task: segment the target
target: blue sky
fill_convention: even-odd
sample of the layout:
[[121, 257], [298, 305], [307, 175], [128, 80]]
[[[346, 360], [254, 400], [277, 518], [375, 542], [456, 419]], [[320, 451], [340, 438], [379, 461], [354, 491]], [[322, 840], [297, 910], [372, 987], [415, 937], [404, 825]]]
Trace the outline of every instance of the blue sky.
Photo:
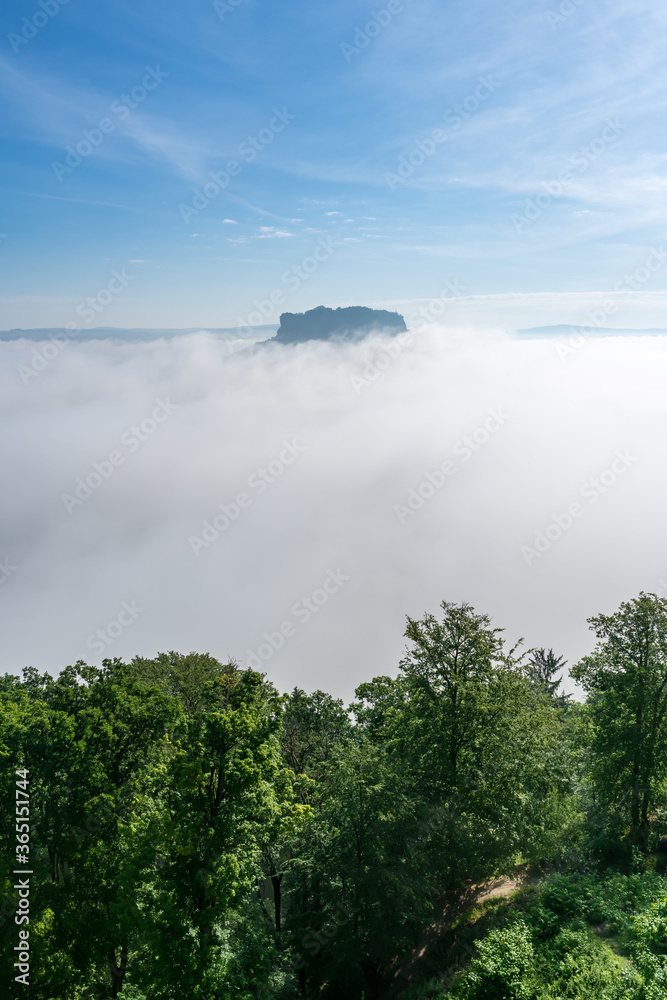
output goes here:
[[[0, 65], [3, 92], [0, 328], [58, 326], [77, 320], [78, 303], [108, 287], [114, 271], [131, 276], [99, 316], [98, 325], [160, 327], [237, 326], [264, 305], [269, 323], [283, 310], [297, 311], [317, 305], [407, 303], [440, 295], [445, 279], [493, 311], [509, 292], [529, 298], [547, 292], [544, 322], [577, 322], [577, 295], [608, 291], [665, 239], [667, 138], [664, 127], [667, 11], [644, 0], [503, 2], [383, 2], [293, 3], [124, 0], [95, 5], [76, 0], [12, 0], [3, 6]], [[644, 314], [657, 324], [667, 292], [667, 269], [660, 268], [637, 294], [652, 306]], [[194, 191], [235, 162], [228, 184], [192, 214]], [[81, 161], [67, 170], [66, 152], [83, 143]]]

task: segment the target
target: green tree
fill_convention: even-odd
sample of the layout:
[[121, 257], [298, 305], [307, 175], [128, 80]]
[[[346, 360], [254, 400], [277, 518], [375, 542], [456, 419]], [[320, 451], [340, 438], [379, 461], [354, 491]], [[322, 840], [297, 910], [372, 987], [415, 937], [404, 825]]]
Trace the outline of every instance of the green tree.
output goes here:
[[363, 739], [337, 746], [318, 782], [315, 811], [307, 827], [299, 855], [292, 867], [289, 925], [304, 990], [307, 986], [311, 995], [350, 1000], [370, 999], [382, 995], [385, 971], [396, 954], [416, 941], [419, 933], [433, 911], [434, 886], [419, 857], [406, 849], [416, 826], [415, 804], [408, 776], [397, 759], [383, 747]]
[[[275, 926], [270, 928], [259, 895], [264, 876], [262, 862], [286, 827], [293, 828], [304, 808], [292, 801], [290, 773], [282, 765], [278, 736], [281, 722], [281, 698], [259, 673], [219, 664], [216, 676], [204, 683], [204, 693], [171, 735], [172, 750], [165, 776], [165, 789], [150, 825], [150, 841], [156, 845], [158, 865], [152, 881], [147, 879], [142, 901], [150, 946], [138, 982], [153, 997], [173, 1000], [187, 994], [211, 1000], [231, 989], [235, 997], [261, 996], [277, 949]], [[243, 957], [255, 965], [251, 971], [242, 967]], [[246, 948], [252, 937], [258, 946]]]
[[441, 866], [443, 880], [452, 887], [463, 877], [485, 877], [498, 867], [511, 868], [520, 852], [538, 855], [553, 839], [554, 825], [561, 822], [563, 801], [570, 793], [559, 722], [543, 699], [536, 701], [516, 646], [506, 652], [501, 629], [491, 627], [489, 616], [477, 613], [471, 606], [442, 602], [442, 620], [429, 614], [419, 621], [408, 618], [406, 634], [411, 644], [400, 666], [409, 692], [397, 731], [401, 753], [413, 771], [416, 786], [428, 807], [423, 822], [434, 832], [424, 843], [433, 866]]
[[[304, 807], [294, 803], [291, 772], [282, 764], [278, 738], [282, 709], [279, 694], [258, 674], [218, 663], [208, 656], [165, 654], [152, 661], [105, 661], [101, 669], [78, 663], [55, 678], [28, 670], [22, 680], [6, 677], [0, 687], [0, 785], [11, 793], [17, 764], [31, 769], [31, 944], [34, 970], [30, 990], [36, 1000], [85, 1000], [123, 995], [169, 1000], [188, 994], [203, 1000], [272, 998], [277, 977], [287, 979], [275, 930], [260, 900], [263, 857], [298, 827]], [[8, 922], [0, 930], [0, 945], [11, 952], [15, 927]], [[8, 996], [14, 996], [12, 979], [6, 982]]]
[[594, 616], [588, 620], [598, 642], [593, 653], [583, 658], [572, 670], [572, 675], [583, 687], [589, 697], [587, 710], [592, 722], [592, 776], [597, 792], [610, 808], [617, 810], [624, 821], [630, 824], [629, 839], [645, 850], [648, 844], [651, 814], [663, 796], [664, 770], [667, 763], [667, 599], [642, 592], [639, 597], [623, 603], [615, 614]]
[[[528, 667], [529, 675], [539, 689], [543, 690], [555, 702], [561, 706], [572, 696], [557, 693], [562, 684], [563, 676], [562, 672], [566, 668], [567, 661], [561, 656], [557, 656], [553, 649], [540, 648], [532, 651], [532, 656]], [[557, 671], [561, 671], [560, 676], [556, 677]]]
[[38, 998], [74, 997], [81, 988], [94, 985], [104, 995], [116, 997], [122, 988], [131, 940], [137, 936], [140, 919], [134, 901], [138, 890], [126, 833], [134, 818], [143, 777], [158, 752], [173, 711], [162, 694], [139, 683], [128, 666], [116, 660], [105, 662], [101, 670], [81, 663], [65, 669], [57, 678], [26, 670], [23, 681], [15, 685], [15, 696], [31, 705], [30, 720], [20, 739], [20, 753], [30, 771], [31, 862], [34, 873], [31, 889], [31, 935], [35, 949], [31, 989]]
[[281, 745], [285, 762], [298, 777], [303, 774], [314, 776], [330, 757], [334, 747], [351, 736], [350, 720], [341, 700], [319, 690], [309, 694], [296, 687], [285, 702], [281, 734]]
[[211, 685], [223, 675], [234, 675], [238, 669], [235, 663], [222, 664], [207, 652], [203, 654], [192, 652], [185, 654], [172, 651], [158, 654], [154, 659], [135, 657], [132, 662], [132, 667], [137, 677], [141, 678], [147, 685], [157, 687], [179, 703], [186, 716], [190, 717], [205, 710], [209, 701]]

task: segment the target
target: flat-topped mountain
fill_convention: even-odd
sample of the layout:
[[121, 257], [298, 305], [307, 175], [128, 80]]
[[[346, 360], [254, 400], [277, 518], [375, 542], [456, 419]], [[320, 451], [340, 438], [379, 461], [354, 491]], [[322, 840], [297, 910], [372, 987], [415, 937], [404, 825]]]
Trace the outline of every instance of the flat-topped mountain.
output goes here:
[[376, 331], [383, 330], [395, 334], [408, 331], [404, 319], [399, 313], [359, 306], [331, 308], [322, 305], [302, 313], [283, 313], [280, 317], [280, 326], [274, 341], [285, 344], [303, 342], [311, 340], [328, 340], [335, 337], [352, 338]]

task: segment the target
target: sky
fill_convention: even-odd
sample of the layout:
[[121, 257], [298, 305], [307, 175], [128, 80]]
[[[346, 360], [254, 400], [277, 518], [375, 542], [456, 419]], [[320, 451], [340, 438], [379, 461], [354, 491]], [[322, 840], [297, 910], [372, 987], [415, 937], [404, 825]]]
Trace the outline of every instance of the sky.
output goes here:
[[[253, 0], [182, 3], [147, 0], [90, 5], [77, 0], [8, 0], [1, 13], [0, 75], [3, 97], [0, 329], [85, 325], [79, 306], [125, 278], [121, 289], [95, 316], [94, 324], [149, 328], [242, 326], [259, 317], [277, 324], [279, 312], [350, 303], [405, 308], [438, 296], [448, 280], [466, 309], [452, 321], [515, 326], [582, 322], [581, 297], [607, 295], [664, 239], [667, 136], [664, 131], [666, 10], [651, 1], [509, 0], [505, 3], [396, 0], [371, 7], [357, 0], [279, 5]], [[663, 326], [667, 287], [663, 267], [637, 288], [631, 305], [608, 326]]]

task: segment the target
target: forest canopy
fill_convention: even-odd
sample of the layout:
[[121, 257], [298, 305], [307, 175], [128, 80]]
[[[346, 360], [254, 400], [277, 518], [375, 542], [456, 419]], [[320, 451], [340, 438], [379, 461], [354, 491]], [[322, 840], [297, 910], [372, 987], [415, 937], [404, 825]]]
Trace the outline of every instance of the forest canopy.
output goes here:
[[[397, 671], [361, 683], [350, 706], [322, 691], [280, 693], [264, 674], [194, 652], [68, 666], [56, 677], [33, 668], [0, 679], [0, 803], [3, 843], [0, 918], [3, 996], [21, 996], [14, 956], [20, 939], [30, 954], [29, 994], [37, 1000], [81, 1000], [122, 996], [131, 1000], [236, 1000], [318, 998], [370, 1000], [412, 989], [410, 996], [520, 997], [658, 997], [667, 976], [665, 921], [667, 886], [654, 870], [667, 826], [667, 600], [644, 592], [612, 614], [590, 618], [596, 648], [569, 670], [587, 696], [581, 703], [562, 693], [566, 664], [558, 650], [510, 648], [489, 617], [466, 604], [443, 603], [437, 613], [406, 621], [406, 649]], [[531, 909], [488, 928], [484, 922], [455, 978], [422, 995], [416, 982], [399, 988], [399, 972], [447, 901], [494, 877], [511, 876], [520, 868], [535, 874]], [[620, 965], [587, 926], [599, 911], [626, 930], [627, 956]], [[571, 988], [553, 954], [570, 933], [573, 954], [604, 978]], [[16, 869], [30, 871], [29, 921], [20, 924]], [[640, 905], [664, 921], [658, 933], [647, 915], [626, 916]], [[17, 833], [25, 818], [30, 837]], [[548, 992], [559, 975], [559, 993]]]

